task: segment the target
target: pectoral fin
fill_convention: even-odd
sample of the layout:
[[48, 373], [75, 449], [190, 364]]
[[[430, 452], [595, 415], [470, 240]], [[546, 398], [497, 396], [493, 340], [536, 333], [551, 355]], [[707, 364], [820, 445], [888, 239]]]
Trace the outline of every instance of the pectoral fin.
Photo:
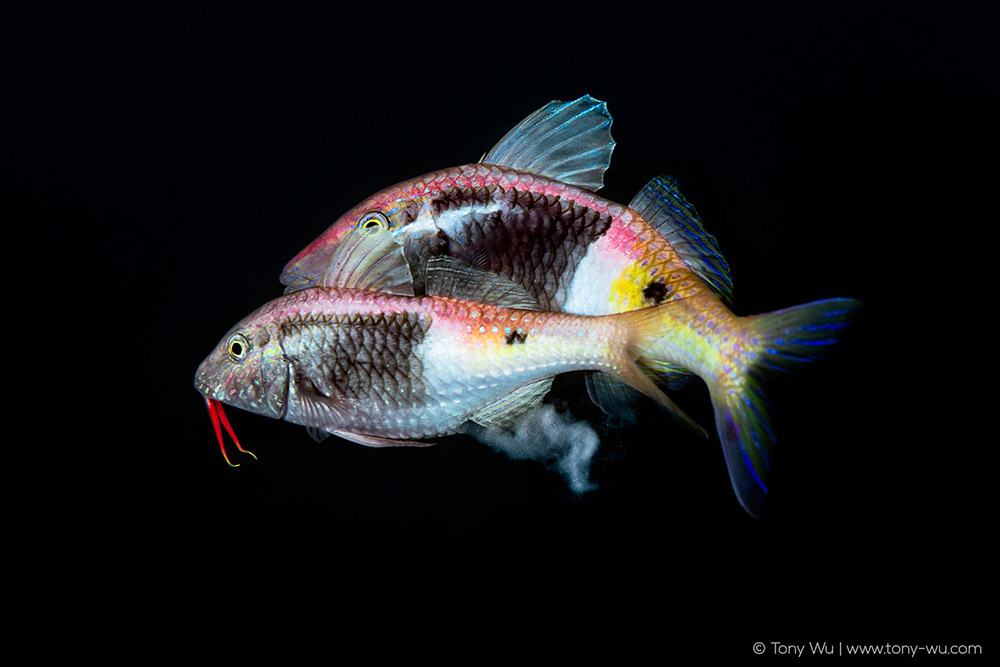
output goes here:
[[434, 296], [441, 296], [474, 301], [505, 307], [535, 310], [539, 308], [538, 301], [522, 286], [499, 274], [474, 268], [465, 260], [449, 257], [432, 258], [427, 262], [426, 277], [426, 294]]
[[[331, 255], [319, 285], [329, 287], [350, 288], [413, 296], [412, 277], [401, 247], [389, 232], [378, 227], [352, 229], [337, 246]], [[313, 283], [304, 282], [300, 285], [287, 287], [285, 293], [313, 286]]]

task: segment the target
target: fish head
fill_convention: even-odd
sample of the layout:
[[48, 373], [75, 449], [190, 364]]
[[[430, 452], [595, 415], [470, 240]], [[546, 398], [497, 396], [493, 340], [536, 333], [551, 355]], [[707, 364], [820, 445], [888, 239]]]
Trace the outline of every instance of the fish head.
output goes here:
[[277, 327], [270, 315], [270, 304], [240, 322], [228, 332], [198, 368], [194, 382], [195, 388], [209, 400], [223, 403], [258, 414], [283, 419], [287, 409], [290, 366], [283, 353]]
[[[391, 233], [398, 243], [406, 248], [415, 248], [414, 239], [428, 237], [428, 243], [433, 243], [439, 231], [427, 209], [432, 196], [429, 190], [413, 185], [422, 181], [417, 179], [385, 189], [368, 198], [337, 219], [329, 228], [287, 263], [279, 280], [287, 286], [286, 293], [315, 286], [332, 286], [325, 281], [332, 256], [340, 243], [354, 230], [362, 229], [381, 228]], [[406, 258], [410, 259], [409, 249]]]

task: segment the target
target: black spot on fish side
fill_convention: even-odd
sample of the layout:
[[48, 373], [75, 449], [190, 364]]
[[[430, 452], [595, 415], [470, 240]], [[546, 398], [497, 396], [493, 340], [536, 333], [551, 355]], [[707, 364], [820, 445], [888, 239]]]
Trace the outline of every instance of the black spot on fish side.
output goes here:
[[656, 282], [651, 282], [644, 288], [642, 293], [644, 298], [648, 301], [652, 301], [656, 305], [660, 304], [664, 299], [665, 295], [665, 287], [662, 283]]
[[512, 345], [516, 343], [525, 343], [528, 334], [521, 332], [517, 331], [513, 331], [505, 335], [505, 340], [507, 345]]

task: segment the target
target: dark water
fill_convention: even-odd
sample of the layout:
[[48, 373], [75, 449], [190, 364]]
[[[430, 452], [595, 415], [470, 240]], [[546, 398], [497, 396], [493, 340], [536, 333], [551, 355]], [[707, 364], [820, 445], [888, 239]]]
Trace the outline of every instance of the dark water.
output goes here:
[[[18, 4], [5, 27], [5, 108], [0, 161], [7, 253], [16, 260], [8, 283], [8, 385], [19, 397], [8, 412], [4, 603], [20, 621], [11, 651], [29, 662], [99, 654], [136, 662], [170, 658], [211, 660], [495, 663], [753, 656], [752, 644], [861, 643], [990, 645], [979, 602], [994, 590], [996, 508], [985, 458], [994, 436], [983, 382], [994, 374], [988, 312], [997, 156], [997, 15], [830, 10], [819, 14], [683, 9], [652, 15], [538, 15], [530, 23], [445, 10], [395, 23], [389, 15], [196, 3], [137, 9], [109, 3], [43, 8]], [[649, 408], [635, 427], [611, 428], [588, 406], [579, 377], [557, 382], [556, 404], [591, 422], [602, 441], [590, 475], [598, 489], [575, 497], [557, 474], [533, 462], [512, 461], [463, 436], [420, 450], [373, 450], [333, 439], [318, 445], [299, 427], [229, 410], [240, 440], [260, 458], [230, 470], [219, 454], [204, 405], [190, 384], [197, 365], [234, 321], [282, 291], [277, 279], [283, 264], [341, 213], [377, 189], [427, 171], [475, 160], [523, 116], [550, 100], [586, 94], [609, 101], [617, 144], [603, 195], [624, 203], [657, 172], [678, 177], [733, 268], [736, 312], [749, 315], [835, 295], [864, 300], [863, 315], [828, 361], [770, 386], [780, 450], [770, 518], [754, 522], [734, 500], [717, 438], [702, 442]], [[697, 381], [674, 397], [702, 425], [713, 423], [706, 390]]]

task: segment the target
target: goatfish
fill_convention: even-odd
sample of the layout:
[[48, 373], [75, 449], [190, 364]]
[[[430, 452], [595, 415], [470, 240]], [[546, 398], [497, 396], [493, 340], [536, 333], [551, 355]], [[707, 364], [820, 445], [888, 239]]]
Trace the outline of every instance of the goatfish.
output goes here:
[[[731, 312], [732, 280], [727, 261], [676, 180], [665, 174], [652, 179], [627, 206], [597, 196], [615, 144], [610, 131], [612, 119], [605, 103], [587, 95], [570, 102], [553, 101], [524, 119], [476, 163], [433, 172], [379, 191], [344, 214], [287, 264], [280, 278], [287, 291], [332, 284], [331, 256], [345, 237], [358, 227], [386, 229], [403, 247], [417, 295], [422, 293], [428, 261], [445, 256], [463, 261], [475, 269], [495, 273], [523, 287], [543, 309], [596, 317], [677, 302], [666, 311], [664, 333], [647, 353], [646, 367], [671, 388], [681, 388], [694, 374], [707, 384], [730, 478], [739, 501], [750, 514], [760, 517], [766, 501], [774, 437], [761, 381], [772, 369], [790, 369], [821, 357], [860, 308], [860, 302], [850, 299], [831, 299], [744, 318]], [[586, 378], [590, 396], [606, 412], [626, 415], [634, 400], [619, 380], [601, 371]]]
[[414, 296], [403, 251], [385, 230], [359, 230], [344, 240], [333, 258], [341, 287], [312, 287], [291, 292], [267, 303], [233, 326], [197, 370], [194, 385], [205, 396], [226, 462], [220, 419], [235, 440], [221, 404], [307, 426], [319, 440], [330, 434], [367, 446], [428, 445], [427, 439], [462, 432], [469, 423], [511, 429], [520, 415], [541, 402], [556, 374], [585, 370], [602, 372], [675, 410], [674, 405], [642, 368], [645, 352], [669, 325], [676, 301], [650, 309], [597, 317], [538, 310], [537, 303], [523, 288], [500, 276], [440, 257], [427, 263], [424, 296]]

